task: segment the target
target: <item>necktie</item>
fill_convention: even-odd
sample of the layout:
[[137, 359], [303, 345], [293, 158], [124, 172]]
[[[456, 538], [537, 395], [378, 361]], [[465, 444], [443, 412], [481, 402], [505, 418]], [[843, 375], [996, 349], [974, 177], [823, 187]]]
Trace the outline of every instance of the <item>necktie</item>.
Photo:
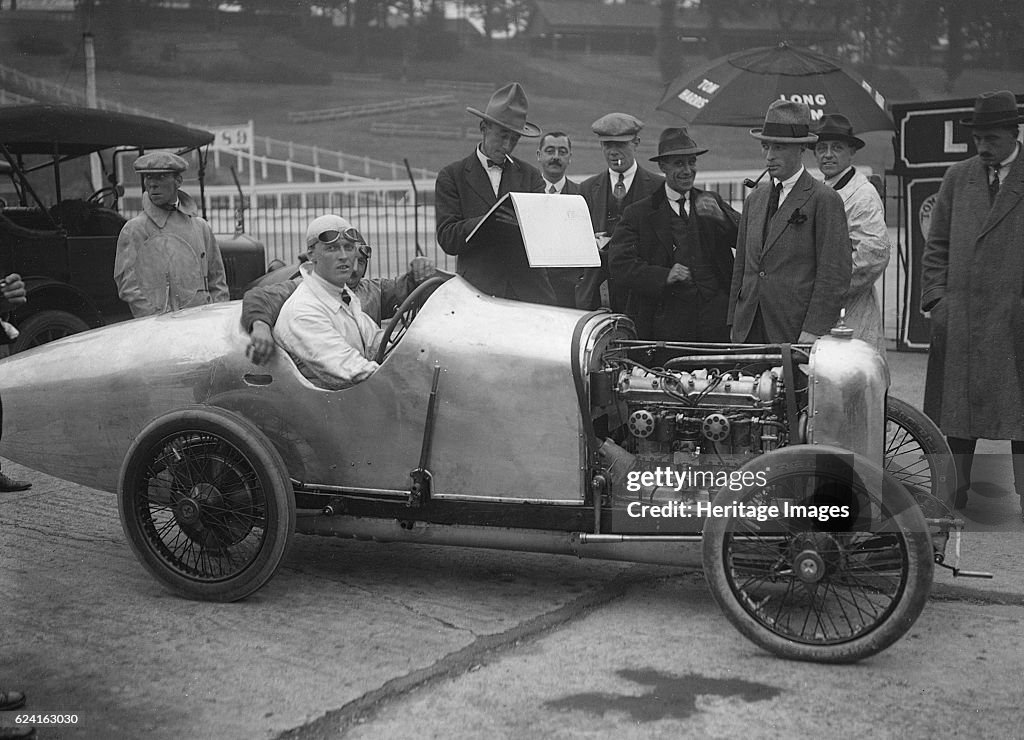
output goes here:
[[504, 169], [505, 163], [503, 162], [496, 162], [492, 160], [488, 159], [487, 164], [488, 168]]
[[768, 206], [767, 215], [764, 224], [762, 238], [762, 243], [765, 240], [769, 229], [769, 225], [772, 219], [778, 210], [783, 183], [779, 182], [773, 187]]
[[989, 184], [990, 202], [995, 200], [997, 194], [1000, 186], [999, 173], [1000, 167], [993, 167], [991, 168], [993, 176]]
[[554, 184], [549, 184], [547, 191], [548, 194], [556, 194], [557, 192]]
[[351, 296], [347, 291], [343, 291], [341, 295], [341, 299], [344, 304], [349, 305], [351, 304]]
[[624, 183], [624, 173], [618, 173], [618, 179], [613, 189], [613, 196], [617, 201], [621, 201], [626, 195], [626, 189]]

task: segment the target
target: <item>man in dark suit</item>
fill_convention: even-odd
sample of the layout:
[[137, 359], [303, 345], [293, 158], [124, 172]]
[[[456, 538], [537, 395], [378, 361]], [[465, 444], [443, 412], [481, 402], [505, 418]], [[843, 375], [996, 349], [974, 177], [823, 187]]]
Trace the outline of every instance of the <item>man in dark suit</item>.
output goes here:
[[668, 128], [661, 134], [656, 161], [666, 177], [665, 185], [649, 196], [627, 207], [608, 246], [612, 280], [629, 291], [626, 312], [636, 322], [638, 338], [671, 341], [729, 342], [729, 333], [726, 321], [739, 214], [713, 192], [693, 188], [698, 156], [709, 151], [698, 146], [683, 128]]
[[[572, 158], [572, 144], [568, 135], [561, 131], [549, 131], [540, 138], [537, 151], [537, 159], [544, 182], [544, 192], [550, 194], [579, 194], [581, 186], [566, 177], [566, 173]], [[580, 268], [576, 267], [547, 268], [549, 280], [555, 293], [557, 305], [575, 309], [575, 290]]]
[[818, 138], [810, 132], [810, 111], [806, 104], [778, 99], [768, 109], [763, 128], [749, 132], [761, 142], [770, 181], [759, 186], [746, 200], [739, 225], [736, 256], [731, 285], [728, 320], [733, 342], [764, 343], [810, 343], [829, 331], [838, 319], [852, 276], [852, 252], [843, 202], [835, 190], [814, 179], [802, 165], [804, 147]]
[[[544, 182], [537, 169], [511, 155], [520, 137], [540, 137], [541, 129], [526, 120], [528, 103], [524, 90], [518, 83], [509, 83], [493, 94], [484, 112], [468, 106], [467, 111], [480, 118], [481, 143], [467, 158], [445, 166], [439, 173], [435, 185], [436, 231], [437, 241], [446, 253], [458, 256], [456, 271], [481, 291], [493, 296], [537, 303], [555, 304], [555, 296], [544, 268], [530, 268], [520, 235], [490, 236], [467, 242], [469, 236], [500, 197], [510, 192], [544, 192]], [[510, 203], [495, 215], [500, 223], [510, 226], [518, 224]]]
[[[601, 248], [607, 243], [626, 207], [648, 196], [663, 184], [663, 178], [640, 167], [635, 158], [643, 123], [634, 116], [624, 113], [610, 113], [593, 122], [592, 129], [601, 143], [608, 169], [581, 183], [580, 190], [588, 205], [596, 238]], [[592, 310], [598, 308], [604, 303], [619, 312], [625, 308], [626, 295], [611, 282], [608, 287], [608, 303], [602, 301], [600, 287], [609, 277], [607, 249], [601, 251], [602, 267], [584, 269], [577, 287], [577, 308]]]

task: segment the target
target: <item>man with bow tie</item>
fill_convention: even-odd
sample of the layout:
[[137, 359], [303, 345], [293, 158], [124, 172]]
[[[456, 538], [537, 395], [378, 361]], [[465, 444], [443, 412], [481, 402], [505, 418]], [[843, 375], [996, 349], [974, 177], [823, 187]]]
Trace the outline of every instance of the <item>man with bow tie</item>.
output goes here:
[[977, 154], [948, 168], [933, 207], [930, 227], [922, 257], [921, 308], [931, 313], [932, 333], [926, 381], [924, 410], [944, 431], [957, 464], [958, 482], [955, 508], [967, 507], [976, 439], [1011, 440], [1015, 487], [1024, 509], [1024, 300], [1024, 158], [1018, 138], [1023, 116], [1011, 91], [984, 93], [976, 99], [972, 118], [959, 122], [970, 130]]
[[749, 131], [761, 144], [770, 181], [757, 187], [746, 200], [740, 221], [735, 263], [731, 285], [728, 318], [733, 343], [811, 343], [837, 323], [852, 276], [852, 251], [843, 201], [834, 189], [816, 180], [804, 169], [802, 158], [805, 145], [817, 142], [817, 136], [810, 132], [810, 111], [807, 104], [779, 99], [770, 105], [762, 128]]
[[[468, 106], [467, 111], [480, 119], [481, 142], [471, 155], [460, 161], [448, 165], [439, 172], [435, 185], [436, 235], [439, 244], [447, 254], [458, 256], [456, 272], [481, 291], [497, 297], [554, 305], [555, 297], [546, 269], [530, 267], [519, 233], [503, 236], [492, 233], [486, 238], [467, 239], [500, 197], [510, 192], [544, 192], [544, 182], [538, 169], [510, 155], [521, 137], [537, 138], [542, 130], [526, 120], [528, 103], [525, 92], [519, 83], [512, 82], [494, 92], [484, 112]], [[510, 227], [517, 224], [509, 203], [508, 209], [495, 215], [500, 222]]]
[[225, 270], [219, 248], [210, 226], [199, 214], [199, 206], [193, 198], [181, 190], [182, 174], [187, 168], [187, 160], [171, 152], [158, 151], [145, 154], [136, 159], [133, 166], [143, 179], [142, 212], [124, 225], [117, 241], [113, 276], [122, 300], [129, 304], [134, 318], [230, 299]]

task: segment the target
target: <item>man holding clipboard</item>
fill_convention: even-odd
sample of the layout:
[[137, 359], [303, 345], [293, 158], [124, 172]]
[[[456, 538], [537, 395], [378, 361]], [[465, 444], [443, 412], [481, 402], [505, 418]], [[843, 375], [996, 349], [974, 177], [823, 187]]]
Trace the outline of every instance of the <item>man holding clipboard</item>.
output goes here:
[[456, 272], [483, 292], [496, 297], [551, 305], [555, 305], [555, 296], [545, 269], [530, 267], [511, 203], [506, 203], [492, 219], [511, 228], [488, 228], [487, 238], [470, 239], [475, 230], [499, 199], [509, 192], [544, 193], [543, 180], [538, 170], [524, 161], [510, 156], [520, 137], [536, 138], [542, 133], [538, 127], [526, 121], [528, 102], [520, 83], [510, 83], [494, 92], [484, 112], [468, 106], [467, 111], [480, 118], [481, 143], [469, 157], [446, 166], [439, 172], [435, 186], [437, 241], [447, 254], [458, 256]]

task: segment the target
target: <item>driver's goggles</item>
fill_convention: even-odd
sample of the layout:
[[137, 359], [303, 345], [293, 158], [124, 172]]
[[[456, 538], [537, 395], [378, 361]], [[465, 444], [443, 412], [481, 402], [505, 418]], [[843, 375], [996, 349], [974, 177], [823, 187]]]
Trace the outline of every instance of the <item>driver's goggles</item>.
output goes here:
[[318, 241], [326, 245], [334, 244], [343, 238], [347, 241], [357, 245], [365, 246], [366, 242], [358, 230], [353, 227], [349, 227], [343, 231], [332, 229], [321, 232], [318, 236]]

